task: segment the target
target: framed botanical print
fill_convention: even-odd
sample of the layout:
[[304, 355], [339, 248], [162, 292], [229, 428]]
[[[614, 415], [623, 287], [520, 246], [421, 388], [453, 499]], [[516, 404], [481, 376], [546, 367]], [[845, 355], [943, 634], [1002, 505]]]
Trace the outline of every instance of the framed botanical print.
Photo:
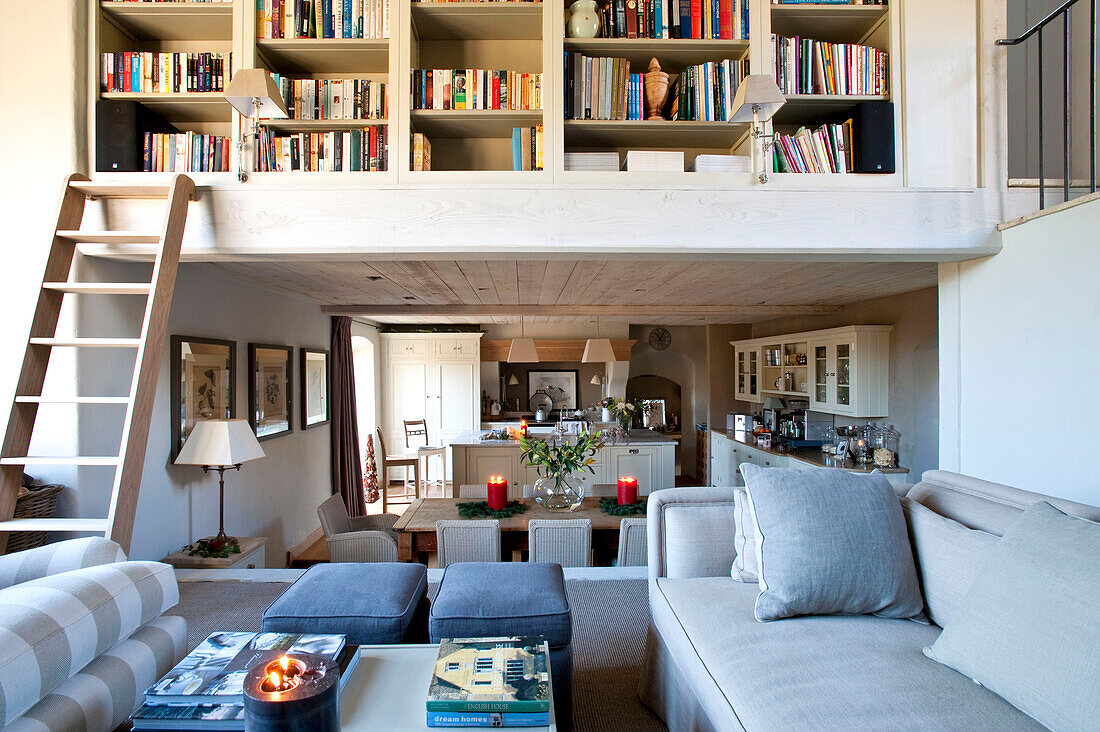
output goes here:
[[249, 421], [260, 441], [292, 432], [293, 428], [291, 420], [292, 406], [293, 348], [289, 346], [271, 345], [248, 343]]
[[175, 459], [193, 428], [198, 421], [210, 419], [228, 419], [236, 416], [236, 343], [232, 341], [180, 335], [172, 335], [170, 341], [170, 372], [171, 376], [170, 395], [172, 420], [171, 429], [171, 460]]
[[322, 425], [330, 422], [330, 367], [329, 350], [299, 348], [300, 358], [300, 383], [301, 421], [303, 430]]

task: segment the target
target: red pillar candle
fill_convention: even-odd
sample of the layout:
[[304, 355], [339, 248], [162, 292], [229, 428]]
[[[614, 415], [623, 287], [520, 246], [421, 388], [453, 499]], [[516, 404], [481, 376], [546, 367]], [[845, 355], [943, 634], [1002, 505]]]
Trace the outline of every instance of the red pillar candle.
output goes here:
[[528, 427], [525, 419], [521, 419], [520, 428], [521, 436], [525, 438], [528, 436]]
[[498, 511], [504, 509], [507, 504], [507, 489], [508, 481], [502, 476], [489, 476], [487, 483], [487, 502], [491, 510]]
[[619, 477], [617, 480], [617, 499], [618, 505], [623, 505], [636, 503], [638, 499], [637, 494], [638, 482], [636, 478], [632, 477]]

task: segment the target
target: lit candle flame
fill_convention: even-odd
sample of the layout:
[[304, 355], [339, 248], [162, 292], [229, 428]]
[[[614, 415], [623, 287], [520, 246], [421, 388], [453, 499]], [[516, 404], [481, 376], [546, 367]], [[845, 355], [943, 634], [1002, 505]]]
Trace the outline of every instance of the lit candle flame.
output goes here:
[[276, 671], [271, 671], [269, 675], [269, 681], [275, 690], [279, 690], [282, 686], [282, 676]]
[[283, 655], [279, 660], [279, 664], [284, 672], [288, 670], [289, 664], [289, 659], [287, 655]]

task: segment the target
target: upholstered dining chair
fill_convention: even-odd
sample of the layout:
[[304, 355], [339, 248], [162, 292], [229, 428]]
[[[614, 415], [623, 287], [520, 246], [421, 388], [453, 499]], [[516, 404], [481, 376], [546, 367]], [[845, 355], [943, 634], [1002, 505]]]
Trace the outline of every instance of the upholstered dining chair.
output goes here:
[[531, 519], [528, 523], [528, 535], [529, 561], [557, 563], [564, 567], [585, 567], [592, 566], [592, 523], [590, 519]]
[[452, 520], [445, 520], [436, 521], [438, 568], [444, 568], [450, 564], [462, 562], [497, 562], [501, 560], [501, 540], [500, 523], [498, 519]]
[[349, 517], [342, 496], [335, 494], [324, 501], [317, 510], [332, 562], [397, 562], [397, 541], [393, 527], [399, 516], [392, 514], [380, 514], [356, 517]]
[[647, 525], [645, 517], [624, 517], [620, 522], [617, 566], [621, 567], [630, 566], [648, 566], [647, 543]]
[[487, 485], [483, 483], [482, 484], [466, 485], [460, 485], [458, 488], [458, 496], [461, 498], [466, 498], [487, 499]]
[[[430, 477], [429, 463], [432, 456], [440, 457], [441, 469], [439, 484], [441, 497], [446, 497], [447, 453], [447, 445], [431, 445], [429, 438], [425, 419], [421, 418], [416, 420], [403, 420], [405, 436], [405, 444], [407, 452], [414, 450], [418, 461], [419, 474], [423, 481], [424, 495], [428, 498], [430, 489], [434, 482]], [[422, 466], [419, 461], [423, 461]]]
[[[404, 468], [406, 472], [404, 476], [404, 488], [401, 498], [419, 498], [419, 458], [415, 455], [390, 455], [387, 450], [381, 428], [375, 428], [378, 441], [380, 461], [378, 474], [383, 504], [382, 509], [386, 511], [389, 498], [389, 469]], [[409, 497], [408, 490], [408, 469], [412, 469], [414, 495]]]

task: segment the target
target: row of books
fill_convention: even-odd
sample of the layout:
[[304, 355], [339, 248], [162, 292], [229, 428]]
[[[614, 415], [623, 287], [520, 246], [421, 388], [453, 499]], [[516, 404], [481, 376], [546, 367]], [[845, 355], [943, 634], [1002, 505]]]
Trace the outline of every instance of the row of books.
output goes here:
[[685, 68], [678, 77], [670, 96], [671, 103], [670, 118], [677, 120], [700, 121], [727, 121], [733, 114], [733, 103], [738, 87], [748, 74], [749, 61], [725, 59], [717, 62], [709, 62]]
[[305, 38], [352, 39], [385, 39], [389, 37], [389, 0], [256, 0], [257, 26], [257, 36], [266, 39], [301, 39]]
[[226, 137], [188, 131], [175, 133], [162, 133], [144, 132], [143, 171], [148, 172], [228, 172], [230, 168], [230, 139]]
[[[622, 166], [623, 170], [638, 172], [683, 172], [685, 156], [682, 151], [654, 151], [632, 150], [626, 153]], [[617, 152], [575, 152], [565, 151], [564, 156], [565, 171], [590, 171], [611, 172], [620, 171], [619, 155]], [[751, 172], [751, 156], [734, 155], [698, 154], [688, 168], [688, 172], [747, 173]]]
[[224, 91], [226, 81], [232, 77], [232, 53], [170, 53], [133, 51], [135, 52], [106, 52], [101, 54], [101, 92], [172, 93], [187, 92], [213, 92]]
[[283, 134], [266, 127], [261, 133], [261, 143], [256, 168], [257, 172], [377, 172], [388, 170], [388, 127], [384, 125], [375, 125], [354, 130]]
[[272, 74], [281, 94], [284, 104], [291, 118], [307, 120], [388, 119], [388, 106], [387, 83], [367, 79], [328, 79], [290, 78], [277, 74]]
[[874, 47], [855, 44], [823, 42], [800, 37], [786, 38], [772, 34], [774, 75], [777, 83], [784, 94], [881, 95], [886, 95], [888, 87], [887, 53]]
[[413, 69], [411, 86], [412, 108], [422, 110], [475, 110], [542, 110], [542, 74], [500, 70], [472, 69]]
[[642, 101], [644, 97], [643, 74], [630, 72], [631, 64], [627, 59], [610, 57], [589, 57], [576, 52], [567, 52], [565, 58], [565, 108], [564, 115], [566, 119], [637, 120], [644, 117]]
[[741, 40], [749, 37], [749, 0], [611, 0], [600, 8], [600, 35], [605, 38], [709, 39]]
[[422, 133], [413, 133], [412, 137], [410, 155], [411, 153], [411, 169], [414, 171], [431, 171], [431, 147], [430, 142], [426, 136]]
[[256, 665], [276, 659], [285, 653], [314, 653], [337, 661], [341, 669], [340, 687], [344, 686], [359, 662], [359, 646], [347, 644], [344, 635], [323, 635], [235, 632], [218, 632], [210, 635], [162, 678], [145, 692], [145, 702], [132, 717], [133, 730], [244, 730], [243, 684], [247, 671]]
[[843, 174], [853, 171], [852, 119], [840, 124], [825, 124], [812, 132], [802, 126], [792, 135], [776, 133], [773, 151], [772, 169], [776, 172], [809, 173], [834, 173]]
[[546, 726], [550, 721], [550, 679], [549, 648], [543, 636], [517, 636], [493, 638], [442, 639], [426, 700], [426, 725], [431, 728], [446, 727], [495, 727]]
[[771, 0], [772, 4], [785, 5], [783, 4], [804, 5], [855, 5], [859, 6], [878, 5], [887, 5], [887, 0]]
[[543, 126], [539, 124], [531, 127], [512, 128], [512, 145], [513, 171], [543, 171], [544, 146], [543, 135]]

